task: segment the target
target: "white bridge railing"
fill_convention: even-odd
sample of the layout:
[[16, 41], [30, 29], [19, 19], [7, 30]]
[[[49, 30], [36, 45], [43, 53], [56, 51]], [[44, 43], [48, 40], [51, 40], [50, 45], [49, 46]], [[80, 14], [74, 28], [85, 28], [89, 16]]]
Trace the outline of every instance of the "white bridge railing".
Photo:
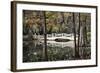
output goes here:
[[53, 34], [47, 34], [47, 37], [63, 37], [61, 36], [70, 37], [74, 35], [72, 34], [60, 33], [59, 34], [57, 33], [51, 33]]

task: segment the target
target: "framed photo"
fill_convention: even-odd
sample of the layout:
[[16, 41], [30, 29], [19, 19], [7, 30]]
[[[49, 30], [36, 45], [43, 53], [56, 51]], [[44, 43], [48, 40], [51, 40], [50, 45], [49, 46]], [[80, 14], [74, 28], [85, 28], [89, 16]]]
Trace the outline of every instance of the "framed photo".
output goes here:
[[80, 5], [64, 4], [48, 3], [30, 2], [12, 1], [11, 4], [11, 71], [21, 71], [40, 70], [57, 69], [72, 68], [91, 67], [96, 67], [97, 65], [97, 6]]

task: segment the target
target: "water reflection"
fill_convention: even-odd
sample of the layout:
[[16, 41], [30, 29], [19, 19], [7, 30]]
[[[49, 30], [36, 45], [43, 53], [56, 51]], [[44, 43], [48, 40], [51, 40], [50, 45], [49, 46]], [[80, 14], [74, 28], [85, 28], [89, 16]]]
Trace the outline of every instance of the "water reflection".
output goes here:
[[23, 46], [23, 62], [29, 62], [42, 61], [42, 54], [43, 46], [43, 42], [35, 41], [24, 41]]
[[[67, 60], [75, 60], [76, 59], [75, 56], [75, 50], [73, 46], [74, 42], [73, 44], [73, 41], [65, 42], [59, 42], [51, 41], [47, 41], [47, 51], [48, 61], [52, 61]], [[42, 41], [43, 42], [35, 40], [33, 41], [24, 41], [23, 46], [23, 62], [38, 62], [45, 61], [43, 55], [45, 55], [44, 51], [43, 53], [44, 46], [44, 42]], [[91, 51], [90, 47], [80, 47], [79, 54], [80, 54], [80, 58], [78, 59], [90, 59], [91, 57]]]

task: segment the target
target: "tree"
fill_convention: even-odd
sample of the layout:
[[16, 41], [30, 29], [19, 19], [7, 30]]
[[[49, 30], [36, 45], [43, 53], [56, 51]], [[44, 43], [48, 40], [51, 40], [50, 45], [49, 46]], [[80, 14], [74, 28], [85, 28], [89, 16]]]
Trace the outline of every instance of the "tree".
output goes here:
[[79, 58], [79, 53], [76, 42], [76, 30], [75, 17], [75, 13], [72, 13], [73, 17], [73, 30], [74, 36], [74, 40], [75, 52], [75, 57], [76, 59]]
[[80, 34], [80, 41], [81, 45], [80, 43], [81, 48], [83, 45], [85, 47], [87, 44], [87, 24], [86, 26], [87, 22], [86, 24], [87, 16], [87, 14], [81, 14], [81, 18], [80, 23], [81, 21]]
[[[43, 15], [44, 23], [44, 39], [45, 37], [44, 42], [46, 44], [47, 44], [46, 37], [46, 15], [45, 11], [43, 11]], [[43, 58], [46, 62], [48, 60], [47, 49], [47, 45], [44, 45], [43, 52]]]
[[77, 48], [79, 54], [80, 44], [80, 12], [79, 15], [79, 22], [78, 33], [78, 43]]

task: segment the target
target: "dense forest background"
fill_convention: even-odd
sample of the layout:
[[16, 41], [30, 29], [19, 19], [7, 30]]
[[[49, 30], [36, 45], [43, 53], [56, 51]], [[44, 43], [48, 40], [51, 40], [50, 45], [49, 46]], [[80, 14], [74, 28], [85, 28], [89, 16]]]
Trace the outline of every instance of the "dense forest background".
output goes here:
[[[50, 61], [67, 60], [84, 59], [90, 59], [91, 57], [91, 23], [91, 15], [90, 13], [86, 13], [70, 12], [64, 12], [46, 11], [39, 11], [23, 10], [23, 62], [31, 62], [46, 61]], [[56, 43], [52, 42], [50, 41], [56, 41]], [[67, 43], [65, 44], [62, 46], [62, 43]], [[57, 46], [57, 44], [61, 44], [60, 46]], [[70, 42], [70, 43], [68, 46], [67, 44]], [[70, 39], [67, 38], [71, 37], [70, 38]]]

